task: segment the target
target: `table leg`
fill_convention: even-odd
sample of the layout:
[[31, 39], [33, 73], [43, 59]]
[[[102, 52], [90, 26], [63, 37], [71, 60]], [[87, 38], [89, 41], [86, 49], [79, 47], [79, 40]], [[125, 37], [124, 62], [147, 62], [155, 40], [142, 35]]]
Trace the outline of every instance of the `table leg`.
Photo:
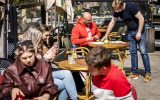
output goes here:
[[124, 55], [122, 50], [121, 52], [119, 49], [116, 49], [116, 50], [118, 54], [119, 59], [121, 63], [120, 67], [123, 72], [124, 72], [124, 65], [125, 57], [125, 53]]
[[86, 83], [86, 100], [88, 100], [89, 94], [89, 73], [87, 73], [86, 80], [85, 85]]
[[92, 82], [91, 77], [89, 72], [88, 71], [85, 79], [85, 86], [86, 92], [85, 90], [85, 95], [81, 96], [78, 96], [80, 100], [90, 100], [94, 98], [94, 95], [90, 95], [91, 82], [91, 80]]

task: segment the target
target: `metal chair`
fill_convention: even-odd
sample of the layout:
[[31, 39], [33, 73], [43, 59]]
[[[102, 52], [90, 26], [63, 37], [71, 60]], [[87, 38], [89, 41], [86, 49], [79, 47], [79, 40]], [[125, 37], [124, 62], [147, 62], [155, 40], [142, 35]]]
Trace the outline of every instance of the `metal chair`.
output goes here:
[[8, 43], [8, 49], [7, 50], [8, 54], [8, 58], [13, 60], [14, 59], [13, 54], [15, 47], [16, 44], [14, 43]]
[[4, 58], [0, 58], [0, 85], [2, 83], [3, 79], [3, 75], [4, 71], [9, 67], [7, 66], [10, 66], [12, 62], [11, 60]]
[[8, 59], [4, 58], [0, 58], [0, 75], [3, 75], [4, 72], [8, 67], [9, 66], [11, 65], [12, 61]]

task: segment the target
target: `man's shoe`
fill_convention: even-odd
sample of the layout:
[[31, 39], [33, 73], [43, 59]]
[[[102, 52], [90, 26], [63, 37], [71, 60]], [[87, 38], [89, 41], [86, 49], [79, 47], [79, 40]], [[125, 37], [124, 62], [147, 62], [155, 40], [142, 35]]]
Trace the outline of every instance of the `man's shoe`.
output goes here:
[[143, 81], [146, 82], [150, 82], [151, 80], [151, 73], [146, 73], [144, 78]]
[[130, 79], [138, 79], [139, 78], [139, 74], [133, 73], [129, 73], [131, 74], [127, 77]]

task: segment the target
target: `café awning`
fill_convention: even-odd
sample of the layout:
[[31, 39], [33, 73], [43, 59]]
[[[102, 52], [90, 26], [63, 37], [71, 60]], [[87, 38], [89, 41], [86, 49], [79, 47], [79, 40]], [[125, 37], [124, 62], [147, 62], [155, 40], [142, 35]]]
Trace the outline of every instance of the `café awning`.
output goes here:
[[67, 14], [67, 18], [69, 21], [73, 21], [74, 15], [73, 6], [72, 5], [72, 1], [70, 0], [47, 0], [47, 10], [51, 8], [54, 4], [56, 5], [56, 9], [57, 13], [63, 13], [65, 11]]

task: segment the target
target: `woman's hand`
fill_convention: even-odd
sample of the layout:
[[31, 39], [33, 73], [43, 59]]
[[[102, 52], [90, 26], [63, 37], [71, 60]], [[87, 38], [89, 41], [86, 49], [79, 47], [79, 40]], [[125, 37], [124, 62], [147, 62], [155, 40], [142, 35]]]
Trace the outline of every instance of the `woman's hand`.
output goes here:
[[44, 58], [48, 60], [53, 60], [55, 57], [58, 51], [58, 49], [56, 45], [54, 45], [44, 54]]
[[46, 93], [47, 94], [41, 95], [43, 96], [32, 98], [35, 100], [49, 100], [50, 96], [50, 95]]
[[18, 88], [13, 88], [11, 93], [12, 97], [12, 100], [15, 100], [17, 95], [20, 95], [25, 96], [23, 92]]

